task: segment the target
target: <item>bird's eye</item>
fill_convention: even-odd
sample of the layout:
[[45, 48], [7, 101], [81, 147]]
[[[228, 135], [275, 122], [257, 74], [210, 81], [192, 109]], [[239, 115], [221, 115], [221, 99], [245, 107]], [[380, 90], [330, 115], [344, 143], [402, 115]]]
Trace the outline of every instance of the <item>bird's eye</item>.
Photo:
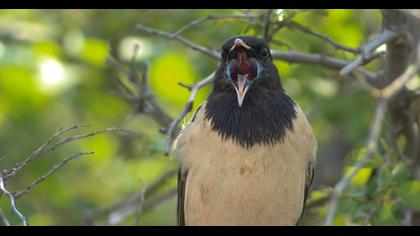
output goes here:
[[260, 55], [264, 58], [268, 56], [268, 50], [265, 48], [263, 48], [260, 53]]

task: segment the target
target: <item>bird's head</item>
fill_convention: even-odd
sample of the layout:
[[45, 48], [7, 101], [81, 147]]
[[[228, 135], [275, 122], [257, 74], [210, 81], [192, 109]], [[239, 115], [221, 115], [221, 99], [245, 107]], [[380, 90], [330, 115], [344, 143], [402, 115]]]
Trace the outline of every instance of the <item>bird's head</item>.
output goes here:
[[242, 107], [245, 98], [251, 89], [261, 87], [265, 87], [268, 89], [276, 89], [281, 88], [278, 72], [272, 61], [270, 50], [268, 46], [263, 40], [256, 37], [246, 36], [237, 36], [229, 39], [224, 43], [221, 49], [221, 64], [216, 72], [215, 89], [219, 91], [236, 93], [239, 107]]

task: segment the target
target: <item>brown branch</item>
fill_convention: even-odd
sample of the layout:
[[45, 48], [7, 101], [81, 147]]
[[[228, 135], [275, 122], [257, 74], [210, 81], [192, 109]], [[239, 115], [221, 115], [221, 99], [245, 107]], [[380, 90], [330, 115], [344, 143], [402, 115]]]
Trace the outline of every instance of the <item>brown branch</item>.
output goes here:
[[126, 86], [121, 80], [117, 80], [119, 86], [129, 95], [122, 95], [131, 102], [134, 102], [134, 112], [143, 113], [149, 115], [162, 126], [167, 127], [172, 121], [172, 119], [168, 113], [156, 102], [153, 94], [147, 84], [148, 76], [148, 67], [145, 63], [143, 67], [142, 77], [141, 79], [137, 76], [135, 62], [134, 60], [131, 61], [130, 70], [127, 70], [120, 65], [115, 58], [111, 56], [108, 60], [108, 64], [112, 66], [118, 71], [120, 71], [136, 88], [137, 86], [138, 91], [134, 91]]
[[161, 31], [151, 28], [149, 28], [143, 25], [137, 23], [136, 28], [136, 29], [143, 32], [157, 36], [159, 36], [167, 39], [168, 40], [174, 40], [178, 41], [187, 46], [193, 49], [201, 52], [215, 59], [219, 60], [220, 58], [219, 54], [209, 48], [198, 45], [178, 35], [172, 36], [172, 34], [167, 32]]
[[53, 166], [47, 173], [36, 180], [28, 186], [22, 190], [18, 191], [16, 191], [12, 193], [15, 198], [16, 199], [20, 197], [24, 194], [27, 193], [38, 184], [45, 180], [47, 178], [54, 173], [59, 169], [72, 160], [82, 156], [87, 155], [94, 154], [94, 152], [80, 152], [76, 154], [70, 157], [69, 157]]
[[[272, 50], [271, 52], [273, 59], [281, 60], [292, 63], [304, 63], [308, 64], [321, 65], [335, 70], [339, 70], [344, 67], [350, 63], [350, 61], [343, 60], [336, 58], [320, 54], [309, 53], [305, 53], [293, 51], [287, 51], [287, 52]], [[377, 76], [376, 74], [361, 68], [357, 69], [369, 80], [375, 80]]]
[[340, 74], [340, 75], [345, 76], [352, 72], [355, 69], [366, 63], [371, 60], [373, 56], [372, 53], [375, 49], [384, 44], [391, 41], [397, 37], [399, 35], [395, 32], [387, 29], [384, 29], [376, 38], [362, 46], [361, 49], [361, 54], [358, 58], [341, 69]]
[[314, 36], [323, 40], [333, 46], [334, 48], [349, 52], [354, 54], [358, 54], [360, 51], [360, 49], [353, 48], [336, 42], [328, 36], [312, 30], [300, 24], [295, 21], [291, 21], [287, 23], [286, 22], [286, 26], [293, 29], [296, 29], [304, 33]]
[[24, 226], [28, 226], [29, 224], [27, 219], [16, 207], [16, 201], [12, 193], [11, 193], [5, 188], [4, 184], [4, 180], [2, 176], [0, 174], [0, 190], [9, 197], [11, 206], [14, 213], [21, 219]]
[[165, 150], [164, 148], [165, 155], [169, 155], [170, 149], [172, 144], [176, 137], [178, 129], [178, 125], [187, 114], [191, 111], [193, 107], [193, 103], [198, 91], [199, 90], [213, 81], [214, 77], [214, 72], [208, 76], [204, 79], [192, 86], [191, 92], [188, 100], [186, 104], [181, 112], [172, 122], [169, 126], [169, 127], [166, 131], [167, 141], [166, 139]]

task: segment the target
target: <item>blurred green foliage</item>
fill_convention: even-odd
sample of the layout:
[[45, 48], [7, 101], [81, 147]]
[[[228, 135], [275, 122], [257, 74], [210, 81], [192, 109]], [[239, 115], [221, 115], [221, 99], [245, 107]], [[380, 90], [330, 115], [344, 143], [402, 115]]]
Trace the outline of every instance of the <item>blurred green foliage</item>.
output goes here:
[[[193, 20], [212, 15], [243, 13], [239, 10], [0, 10], [0, 159], [0, 169], [9, 168], [26, 157], [56, 131], [78, 124], [91, 124], [85, 131], [116, 127], [126, 127], [140, 134], [131, 140], [118, 133], [98, 135], [60, 148], [39, 158], [6, 185], [11, 190], [21, 189], [46, 172], [54, 164], [78, 151], [95, 151], [94, 155], [73, 161], [18, 200], [18, 206], [29, 219], [32, 225], [70, 225], [83, 224], [83, 217], [86, 211], [110, 205], [114, 202], [142, 189], [144, 184], [148, 185], [165, 171], [176, 166], [176, 161], [164, 156], [162, 152], [165, 137], [158, 132], [160, 126], [147, 116], [128, 116], [132, 111], [132, 105], [118, 95], [114, 80], [119, 74], [105, 63], [111, 49], [123, 61], [130, 61], [135, 43], [141, 45], [137, 60], [150, 62], [149, 83], [158, 101], [173, 117], [180, 112], [189, 94], [187, 90], [176, 84], [180, 81], [189, 84], [198, 81], [214, 71], [218, 63], [207, 56], [177, 43], [139, 33], [134, 29], [137, 23], [169, 32], [174, 32]], [[354, 80], [339, 77], [337, 72], [319, 66], [287, 63], [276, 60], [286, 92], [297, 101], [308, 115], [320, 144], [330, 139], [338, 126], [344, 126], [344, 134], [357, 148], [363, 148], [368, 127], [372, 116], [373, 100]], [[420, 183], [414, 181], [406, 182], [408, 178], [405, 168], [398, 161], [387, 167], [390, 171], [381, 171], [373, 176], [372, 168], [381, 164], [380, 160], [361, 171], [352, 184], [354, 196], [340, 203], [340, 212], [335, 223], [340, 224], [363, 221], [364, 213], [377, 205], [358, 207], [367, 198], [378, 198], [379, 210], [373, 224], [397, 224], [395, 207], [389, 201], [384, 204], [380, 202], [390, 194], [390, 188], [383, 181], [399, 187], [391, 194], [398, 194], [404, 204], [417, 208], [420, 189]], [[357, 47], [380, 30], [380, 13], [374, 10], [289, 10], [277, 12], [271, 16], [279, 19], [291, 17], [298, 22], [326, 35], [345, 45]], [[263, 29], [253, 22], [238, 20], [217, 20], [207, 22], [183, 32], [183, 36], [196, 43], [216, 49], [229, 37], [239, 34], [260, 34]], [[285, 28], [275, 35], [273, 49], [320, 53], [350, 60], [355, 56], [335, 49], [321, 40], [298, 31]], [[141, 225], [175, 225], [176, 200], [172, 199], [142, 214]], [[0, 200], [0, 207], [13, 224], [19, 224], [17, 217], [11, 213], [8, 200], [3, 196]], [[200, 91], [194, 103], [195, 107], [205, 99], [211, 90], [209, 86]], [[162, 191], [176, 185], [175, 178], [161, 187]], [[356, 153], [352, 153], [348, 160], [360, 158], [363, 149]], [[312, 193], [312, 198], [321, 197], [323, 190]], [[133, 225], [134, 217], [124, 221], [125, 225]], [[367, 67], [378, 67], [373, 63]]]

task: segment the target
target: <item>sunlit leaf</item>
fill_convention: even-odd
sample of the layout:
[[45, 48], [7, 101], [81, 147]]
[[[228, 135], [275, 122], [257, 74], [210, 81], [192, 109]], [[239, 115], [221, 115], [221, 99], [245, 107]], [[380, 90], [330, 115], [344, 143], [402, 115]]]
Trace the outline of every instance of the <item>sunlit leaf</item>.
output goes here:
[[395, 226], [399, 225], [399, 223], [394, 214], [394, 207], [392, 203], [388, 202], [383, 204], [375, 215], [372, 219], [372, 225], [383, 226]]
[[391, 175], [393, 184], [397, 185], [409, 179], [410, 177], [410, 172], [405, 163], [403, 162], [398, 162], [393, 169]]
[[396, 187], [396, 192], [402, 203], [408, 206], [416, 209], [420, 209], [420, 181], [412, 180], [414, 181], [408, 181]]

